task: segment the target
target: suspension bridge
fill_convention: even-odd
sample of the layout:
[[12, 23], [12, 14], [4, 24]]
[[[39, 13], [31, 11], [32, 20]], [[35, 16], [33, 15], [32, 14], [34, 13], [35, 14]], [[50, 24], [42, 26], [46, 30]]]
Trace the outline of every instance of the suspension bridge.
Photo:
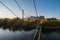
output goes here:
[[[34, 35], [32, 40], [36, 40], [36, 36], [38, 35], [37, 40], [40, 40], [41, 31], [41, 27], [39, 27], [39, 23], [37, 21], [37, 27], [35, 28]], [[24, 10], [24, 8], [23, 10], [19, 4], [18, 4], [17, 0], [14, 0], [14, 1], [17, 5], [20, 10], [21, 10], [22, 14], [22, 20], [24, 20], [24, 14], [25, 16]], [[14, 15], [19, 18], [11, 9], [7, 7], [4, 3], [0, 1], [1, 4], [7, 9]], [[32, 0], [34, 5], [36, 15], [38, 18], [38, 15], [36, 5], [35, 0]], [[30, 37], [32, 36], [29, 36], [28, 40], [30, 40]]]

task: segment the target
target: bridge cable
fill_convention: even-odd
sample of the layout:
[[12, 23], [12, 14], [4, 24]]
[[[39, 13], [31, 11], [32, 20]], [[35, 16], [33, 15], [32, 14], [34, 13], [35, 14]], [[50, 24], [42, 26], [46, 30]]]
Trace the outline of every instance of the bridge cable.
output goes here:
[[21, 7], [16, 0], [14, 0], [17, 5], [22, 12], [22, 8]]
[[25, 15], [24, 11], [21, 7], [16, 0], [14, 0], [17, 5], [22, 12], [23, 14], [22, 15], [24, 18], [24, 14], [26, 17], [26, 13]]
[[36, 7], [35, 0], [33, 0], [33, 2], [35, 10], [37, 16], [38, 18], [37, 8]]
[[17, 17], [18, 17], [14, 12], [7, 7], [4, 3], [0, 1], [1, 4], [6, 8], [13, 14]]
[[[39, 30], [38, 31], [38, 37], [39, 35], [38, 40], [40, 40], [40, 36], [41, 28], [38, 29], [39, 22], [38, 24], [38, 20], [37, 22], [37, 27], [35, 28]], [[33, 0], [35, 10], [36, 14], [37, 18], [38, 17], [37, 8], [36, 7], [35, 0]], [[35, 40], [35, 38], [37, 34], [36, 30], [35, 29], [35, 33], [33, 39], [34, 40]]]

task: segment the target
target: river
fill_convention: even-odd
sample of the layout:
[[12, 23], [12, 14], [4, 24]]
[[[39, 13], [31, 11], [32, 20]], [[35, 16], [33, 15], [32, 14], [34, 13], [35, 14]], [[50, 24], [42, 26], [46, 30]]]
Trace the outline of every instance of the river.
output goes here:
[[28, 31], [22, 31], [24, 30], [18, 31], [9, 31], [8, 29], [4, 29], [0, 28], [0, 40], [28, 40], [29, 36], [32, 35], [33, 35], [34, 30]]
[[[24, 30], [18, 31], [11, 31], [8, 29], [4, 29], [0, 28], [0, 40], [28, 40], [30, 38], [32, 40], [33, 36], [35, 30], [25, 31]], [[46, 34], [42, 33], [41, 34], [41, 40], [60, 40], [60, 32], [54, 31], [52, 32], [50, 32]]]

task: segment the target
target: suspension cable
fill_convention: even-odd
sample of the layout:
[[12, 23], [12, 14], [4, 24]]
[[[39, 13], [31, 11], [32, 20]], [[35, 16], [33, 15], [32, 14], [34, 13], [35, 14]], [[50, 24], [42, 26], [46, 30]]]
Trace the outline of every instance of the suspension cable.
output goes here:
[[18, 17], [14, 12], [7, 7], [4, 3], [0, 1], [1, 4], [6, 8], [13, 14], [17, 17]]
[[21, 11], [23, 10], [20, 6], [16, 0], [14, 0]]
[[[22, 12], [23, 10], [19, 4], [18, 4], [17, 0], [14, 0], [17, 5]], [[24, 12], [23, 14], [26, 16], [26, 14]]]
[[37, 16], [38, 18], [37, 8], [36, 7], [35, 0], [33, 0], [33, 2], [35, 10]]

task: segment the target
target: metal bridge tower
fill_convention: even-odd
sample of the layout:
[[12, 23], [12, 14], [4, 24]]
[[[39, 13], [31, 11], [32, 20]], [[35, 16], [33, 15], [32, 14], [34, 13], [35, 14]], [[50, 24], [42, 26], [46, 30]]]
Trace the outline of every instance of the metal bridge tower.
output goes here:
[[24, 10], [22, 10], [22, 20], [24, 20]]
[[24, 11], [18, 3], [17, 0], [14, 0], [19, 8], [22, 12], [22, 18], [24, 21]]

